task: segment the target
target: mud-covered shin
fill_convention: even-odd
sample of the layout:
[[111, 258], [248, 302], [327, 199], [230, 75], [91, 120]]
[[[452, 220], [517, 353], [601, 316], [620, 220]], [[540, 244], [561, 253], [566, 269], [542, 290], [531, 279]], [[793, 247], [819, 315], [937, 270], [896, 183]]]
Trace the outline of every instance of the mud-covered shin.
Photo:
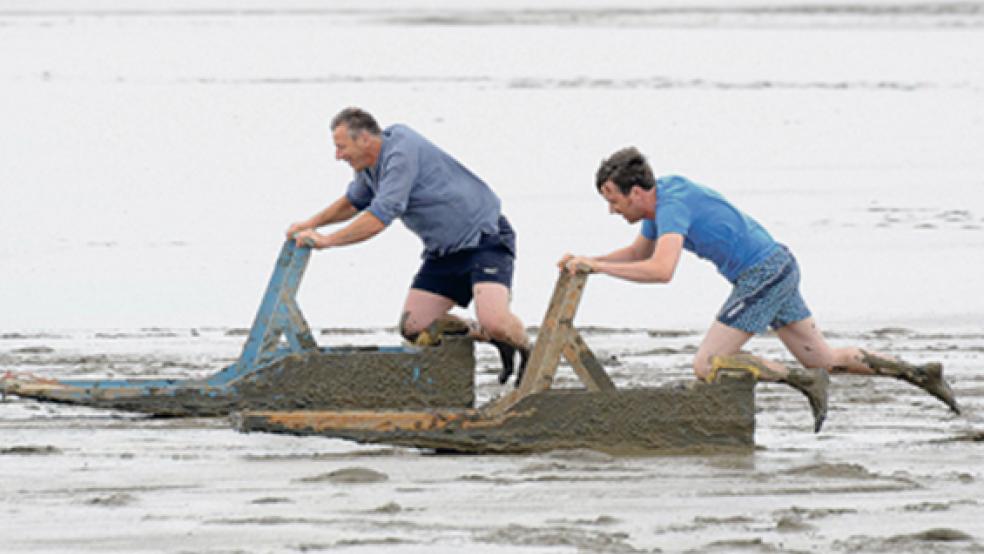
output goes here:
[[942, 365], [936, 361], [921, 365], [915, 365], [900, 361], [893, 361], [862, 350], [862, 362], [873, 370], [877, 375], [888, 376], [905, 381], [924, 390], [945, 404], [956, 414], [960, 414], [960, 410], [955, 398], [954, 392], [944, 378]]
[[744, 354], [739, 354], [728, 356], [713, 356], [711, 370], [707, 378], [707, 382], [716, 382], [721, 371], [745, 371], [750, 373], [759, 380], [785, 383], [804, 394], [808, 399], [814, 420], [814, 431], [819, 432], [827, 416], [829, 379], [827, 371], [821, 368], [793, 368], [784, 376], [767, 367], [756, 357]]

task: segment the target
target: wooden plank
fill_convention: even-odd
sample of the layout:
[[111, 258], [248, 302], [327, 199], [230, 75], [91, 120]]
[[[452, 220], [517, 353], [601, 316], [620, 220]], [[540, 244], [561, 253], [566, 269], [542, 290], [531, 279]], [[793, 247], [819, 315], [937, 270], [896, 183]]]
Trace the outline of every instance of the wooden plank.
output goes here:
[[502, 414], [520, 400], [529, 395], [544, 391], [550, 388], [564, 349], [573, 330], [573, 320], [583, 292], [588, 273], [584, 268], [580, 268], [574, 275], [566, 271], [561, 271], [549, 305], [541, 324], [536, 343], [531, 353], [523, 379], [519, 387], [483, 409], [483, 413], [490, 417]]
[[577, 331], [572, 328], [563, 352], [564, 356], [571, 365], [575, 372], [589, 391], [595, 392], [602, 391], [615, 391], [616, 387], [594, 354]]

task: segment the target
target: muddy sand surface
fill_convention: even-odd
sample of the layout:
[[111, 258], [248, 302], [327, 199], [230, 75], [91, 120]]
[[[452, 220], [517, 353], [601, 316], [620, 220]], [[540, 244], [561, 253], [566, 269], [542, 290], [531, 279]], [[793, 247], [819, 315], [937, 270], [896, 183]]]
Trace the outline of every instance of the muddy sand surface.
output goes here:
[[[328, 438], [235, 433], [224, 418], [164, 419], [8, 398], [0, 406], [0, 531], [4, 552], [451, 552], [984, 552], [984, 400], [984, 380], [977, 369], [984, 353], [984, 333], [937, 333], [885, 328], [829, 333], [835, 345], [861, 344], [898, 353], [911, 361], [942, 360], [965, 413], [951, 416], [942, 405], [908, 385], [884, 378], [834, 377], [829, 420], [819, 435], [812, 434], [808, 405], [798, 393], [779, 385], [758, 386], [756, 450], [748, 454], [652, 457], [617, 457], [590, 451], [561, 451], [529, 456], [451, 456], [404, 448], [364, 445]], [[242, 338], [223, 329], [147, 329], [129, 332], [6, 333], [0, 341], [0, 366], [52, 377], [201, 377], [221, 368], [237, 355]], [[619, 386], [652, 386], [688, 377], [688, 362], [701, 336], [695, 331], [591, 328], [583, 333]], [[318, 335], [324, 344], [396, 344], [389, 329], [332, 330]], [[497, 362], [493, 349], [479, 346], [476, 382], [480, 403], [503, 391], [495, 381]], [[764, 336], [750, 343], [752, 352], [785, 358], [776, 339]], [[562, 367], [558, 386], [575, 386], [574, 372]]]

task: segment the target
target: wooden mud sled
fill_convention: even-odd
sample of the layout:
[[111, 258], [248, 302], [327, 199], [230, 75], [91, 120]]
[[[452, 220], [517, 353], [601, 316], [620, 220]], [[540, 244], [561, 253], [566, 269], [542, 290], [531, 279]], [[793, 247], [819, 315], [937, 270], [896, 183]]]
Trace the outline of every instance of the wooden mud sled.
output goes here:
[[452, 337], [433, 347], [319, 347], [296, 302], [296, 294], [310, 255], [310, 247], [297, 247], [289, 239], [282, 247], [274, 271], [239, 359], [227, 367], [204, 379], [82, 380], [60, 380], [26, 377], [10, 371], [0, 377], [0, 393], [41, 400], [141, 412], [161, 416], [205, 416], [226, 415], [235, 410], [254, 409], [259, 410], [424, 408], [433, 407], [470, 408], [474, 406], [474, 348], [471, 340], [463, 337]]
[[[248, 410], [232, 414], [232, 425], [244, 433], [257, 431], [342, 438], [367, 443], [383, 443], [461, 453], [525, 453], [564, 449], [584, 448], [622, 454], [685, 453], [727, 450], [748, 450], [754, 447], [754, 380], [748, 373], [722, 373], [717, 383], [687, 382], [652, 388], [618, 389], [572, 323], [586, 282], [587, 272], [574, 273], [561, 272], [521, 384], [516, 389], [478, 409], [400, 410], [330, 410], [276, 411]], [[553, 379], [562, 357], [567, 360], [585, 387], [580, 389], [551, 389]]]

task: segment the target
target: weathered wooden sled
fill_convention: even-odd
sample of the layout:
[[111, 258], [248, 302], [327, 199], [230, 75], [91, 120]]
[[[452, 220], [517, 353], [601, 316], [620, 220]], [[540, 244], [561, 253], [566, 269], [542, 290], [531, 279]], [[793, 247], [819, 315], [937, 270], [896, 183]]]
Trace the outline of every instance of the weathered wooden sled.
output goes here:
[[[675, 453], [752, 449], [754, 442], [754, 380], [748, 373], [724, 374], [716, 384], [706, 384], [695, 381], [650, 388], [618, 390], [572, 323], [586, 282], [587, 273], [561, 273], [520, 387], [478, 409], [407, 411], [368, 411], [340, 410], [268, 411], [248, 410], [232, 414], [233, 425], [240, 430], [337, 437], [367, 443], [384, 443], [462, 453], [525, 453], [562, 449], [585, 448], [622, 454]], [[550, 389], [561, 357], [565, 357], [584, 385], [584, 389]]]
[[202, 416], [225, 415], [234, 410], [253, 409], [282, 410], [317, 409], [357, 409], [450, 407], [469, 408], [474, 405], [474, 352], [472, 340], [462, 337], [452, 337], [433, 347], [353, 347], [331, 348], [318, 346], [296, 302], [296, 293], [310, 257], [310, 247], [297, 247], [288, 239], [281, 250], [273, 274], [240, 357], [235, 363], [204, 379], [114, 380], [58, 380], [19, 376], [11, 371], [0, 377], [0, 392], [34, 399], [140, 412], [163, 416]]

